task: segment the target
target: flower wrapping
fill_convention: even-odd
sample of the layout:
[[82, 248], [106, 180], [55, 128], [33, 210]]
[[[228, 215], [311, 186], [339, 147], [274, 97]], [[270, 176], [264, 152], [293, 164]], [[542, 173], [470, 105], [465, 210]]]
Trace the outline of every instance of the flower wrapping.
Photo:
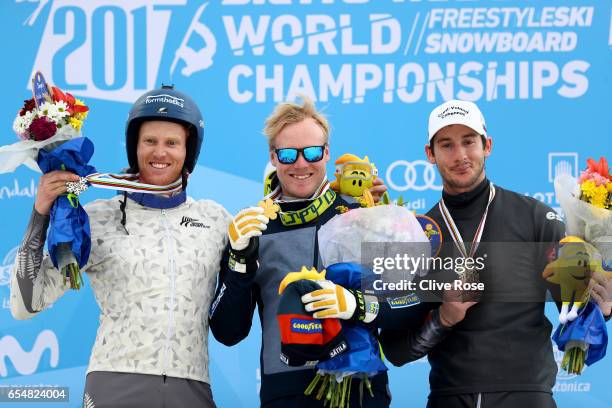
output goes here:
[[[337, 215], [320, 228], [318, 236], [321, 257], [324, 265], [329, 265], [344, 262], [362, 263], [362, 243], [379, 243], [383, 244], [406, 243], [402, 248], [410, 256], [418, 257], [430, 255], [430, 243], [420, 224], [412, 212], [403, 207], [394, 205], [382, 205], [373, 207], [353, 209], [343, 214]], [[427, 272], [422, 270], [415, 273], [423, 276]], [[429, 252], [423, 254], [424, 250]]]
[[[410, 256], [419, 257], [423, 256], [423, 252], [431, 251], [431, 246], [420, 224], [412, 212], [403, 207], [394, 205], [384, 205], [367, 208], [354, 209], [334, 217], [319, 229], [318, 238], [321, 258], [326, 268], [326, 278], [348, 289], [362, 289], [376, 279], [377, 275], [363, 265], [366, 260], [362, 258], [362, 245], [366, 243], [374, 243], [389, 244], [402, 243], [402, 251]], [[318, 367], [326, 373], [334, 372], [361, 373], [371, 376], [386, 369], [380, 358], [378, 343], [370, 331], [364, 327], [343, 322], [351, 350], [326, 362], [319, 363]], [[422, 270], [417, 273], [424, 274], [428, 271]], [[413, 273], [409, 278], [415, 278]]]
[[[360, 325], [355, 325], [342, 320], [343, 332], [349, 344], [350, 350], [329, 360], [317, 364], [317, 368], [324, 374], [334, 374], [338, 382], [344, 376], [361, 373], [371, 377], [381, 372], [388, 371], [381, 358], [378, 342], [370, 330]], [[360, 289], [361, 283], [371, 272], [354, 263], [343, 262], [330, 265], [326, 268], [326, 278], [337, 284], [349, 289]]]
[[[556, 195], [565, 215], [567, 235], [578, 237], [595, 247], [598, 253], [594, 255], [597, 263], [590, 272], [604, 273], [604, 270], [612, 270], [612, 180], [606, 159], [602, 157], [598, 163], [590, 158], [587, 162], [588, 167], [577, 180], [565, 173], [555, 178], [555, 189]], [[561, 367], [572, 374], [581, 374], [584, 365], [590, 365], [605, 357], [608, 339], [606, 325], [600, 308], [592, 301], [588, 300], [590, 292], [587, 292], [587, 304], [580, 308], [576, 318], [560, 325], [552, 336], [559, 349], [565, 352]], [[572, 309], [582, 305], [575, 300]], [[563, 302], [562, 316], [568, 302]]]
[[[362, 290], [378, 277], [363, 264], [369, 262], [362, 258], [363, 243], [402, 244], [402, 252], [414, 257], [429, 256], [431, 251], [431, 245], [418, 221], [412, 212], [402, 207], [393, 205], [383, 205], [365, 208], [353, 209], [336, 216], [321, 227], [318, 233], [320, 256], [326, 268], [325, 278], [345, 288]], [[381, 357], [379, 344], [372, 330], [365, 325], [342, 321], [343, 333], [349, 345], [349, 350], [330, 359], [317, 364], [317, 374], [304, 393], [308, 395], [314, 394], [317, 386], [316, 398], [320, 400], [324, 395], [331, 408], [348, 406], [350, 391], [353, 378], [361, 379], [372, 396], [370, 377], [388, 370]], [[413, 271], [423, 275], [428, 271]], [[413, 279], [415, 272], [408, 278]]]
[[[63, 265], [58, 262], [59, 254], [63, 244], [68, 244], [79, 267], [83, 267], [87, 262], [91, 246], [91, 238], [88, 215], [78, 201], [78, 197], [71, 195], [58, 197], [50, 210], [50, 228], [47, 242], [50, 255], [54, 265], [60, 269]], [[97, 171], [94, 167], [87, 164], [93, 155], [94, 149], [93, 143], [87, 138], [79, 137], [65, 142], [51, 151], [40, 150], [38, 164], [41, 170], [45, 173], [55, 170], [66, 170], [78, 174], [81, 178]]]
[[[558, 326], [552, 338], [557, 345], [558, 349], [567, 353], [571, 348], [580, 348], [584, 353], [584, 364], [591, 365], [603, 358], [606, 354], [608, 339], [605, 320], [598, 306], [593, 301], [589, 301], [576, 319], [565, 325]], [[576, 370], [579, 374], [581, 370], [580, 366], [580, 370]]]
[[42, 172], [37, 162], [39, 151], [44, 149], [51, 150], [56, 146], [66, 141], [80, 136], [80, 133], [72, 127], [61, 127], [53, 137], [42, 141], [30, 140], [23, 140], [10, 145], [0, 147], [0, 174], [14, 172], [20, 165], [24, 165], [34, 171]]

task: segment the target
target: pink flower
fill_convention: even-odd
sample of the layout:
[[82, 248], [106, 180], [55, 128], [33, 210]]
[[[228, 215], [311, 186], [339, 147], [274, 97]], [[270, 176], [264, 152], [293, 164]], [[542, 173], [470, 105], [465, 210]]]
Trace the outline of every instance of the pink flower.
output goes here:
[[593, 173], [588, 169], [581, 171], [581, 173], [579, 179], [579, 183], [581, 184], [587, 181], [592, 179]]
[[54, 136], [57, 130], [57, 127], [55, 123], [44, 116], [33, 120], [28, 130], [33, 137], [37, 141], [42, 141]]
[[600, 174], [594, 171], [590, 168], [585, 169], [587, 170], [582, 171], [580, 176], [579, 179], [579, 183], [581, 184], [585, 182], [590, 180], [594, 182], [596, 186], [605, 185], [608, 183], [608, 179]]

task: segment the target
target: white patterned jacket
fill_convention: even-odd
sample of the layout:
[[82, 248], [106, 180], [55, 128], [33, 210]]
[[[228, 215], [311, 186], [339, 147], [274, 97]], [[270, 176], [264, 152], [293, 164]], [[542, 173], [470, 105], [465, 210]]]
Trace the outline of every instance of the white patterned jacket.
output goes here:
[[[126, 230], [121, 224], [120, 195], [111, 199], [94, 201], [85, 207], [90, 218], [92, 245], [89, 261], [84, 268], [100, 308], [100, 323], [87, 371], [104, 371], [162, 375], [196, 380], [210, 383], [208, 372], [208, 314], [224, 249], [227, 243], [227, 227], [231, 219], [227, 211], [217, 203], [209, 200], [195, 201], [189, 197], [177, 207], [163, 210], [145, 207], [129, 199], [126, 208]], [[14, 317], [20, 319], [29, 318], [48, 307], [70, 288], [47, 255], [42, 253], [49, 217], [40, 215], [34, 211], [26, 235], [18, 253], [11, 283], [11, 310]]]

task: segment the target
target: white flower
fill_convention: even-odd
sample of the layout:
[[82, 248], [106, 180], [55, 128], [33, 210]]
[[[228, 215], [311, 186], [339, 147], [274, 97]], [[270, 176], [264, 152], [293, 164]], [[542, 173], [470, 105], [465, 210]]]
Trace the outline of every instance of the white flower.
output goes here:
[[57, 101], [59, 102], [55, 102], [56, 116], [60, 119], [64, 118], [69, 115], [68, 109], [68, 105], [63, 101]]
[[64, 115], [64, 111], [60, 112], [60, 108], [64, 109], [62, 106], [58, 107], [58, 105], [54, 103], [44, 102], [38, 109], [38, 113], [39, 117], [44, 116], [51, 120], [57, 124], [61, 124]]
[[38, 106], [38, 116], [45, 116], [49, 117], [53, 115], [56, 110], [54, 104], [48, 102], [44, 102], [42, 105]]
[[24, 123], [23, 116], [17, 115], [13, 123], [13, 131], [21, 137], [24, 132], [25, 128]]
[[17, 115], [14, 121], [13, 126], [14, 131], [20, 138], [25, 139], [29, 139], [29, 134], [28, 129], [31, 123], [34, 118], [33, 112], [27, 111], [23, 116]]

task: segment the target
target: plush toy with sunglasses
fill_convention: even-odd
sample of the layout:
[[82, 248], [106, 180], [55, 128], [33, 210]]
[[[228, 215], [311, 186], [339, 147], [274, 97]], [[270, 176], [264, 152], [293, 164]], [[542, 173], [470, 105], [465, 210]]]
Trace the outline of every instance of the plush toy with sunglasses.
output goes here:
[[370, 162], [367, 156], [362, 159], [355, 155], [347, 153], [339, 157], [335, 162], [336, 169], [335, 174], [336, 180], [330, 184], [331, 188], [339, 193], [356, 197], [364, 197], [372, 186], [374, 181], [377, 177], [377, 169], [374, 164]]

